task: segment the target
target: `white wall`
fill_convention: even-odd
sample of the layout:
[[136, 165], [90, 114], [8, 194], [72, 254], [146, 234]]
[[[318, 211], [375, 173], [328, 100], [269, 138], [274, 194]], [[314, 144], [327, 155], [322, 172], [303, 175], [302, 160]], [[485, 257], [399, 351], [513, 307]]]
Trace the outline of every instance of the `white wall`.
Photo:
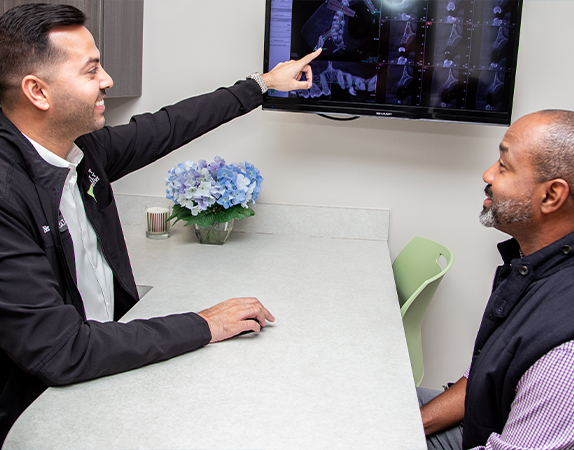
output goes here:
[[[179, 151], [152, 165], [114, 184], [115, 193], [163, 195], [165, 172], [177, 163], [189, 159], [211, 159], [217, 154], [230, 161], [248, 160], [260, 168], [265, 179], [260, 200], [266, 202], [391, 208], [389, 245], [393, 259], [414, 235], [421, 235], [444, 243], [455, 252], [455, 264], [440, 286], [430, 307], [423, 328], [424, 351], [426, 372], [423, 386], [436, 387], [460, 377], [469, 363], [474, 339], [490, 289], [493, 272], [500, 259], [494, 244], [506, 236], [496, 231], [482, 228], [477, 219], [484, 197], [481, 173], [497, 160], [499, 143], [505, 131], [503, 127], [406, 121], [391, 119], [365, 118], [345, 123], [329, 121], [314, 115], [268, 112], [259, 109], [197, 140]], [[228, 85], [254, 71], [262, 69], [264, 0], [145, 0], [143, 94], [141, 98], [129, 100], [107, 100], [107, 119], [110, 124], [125, 123], [132, 114], [154, 110], [185, 97], [210, 91], [222, 85]], [[514, 118], [542, 108], [574, 109], [572, 41], [571, 19], [574, 15], [574, 1], [525, 0], [519, 56]]]

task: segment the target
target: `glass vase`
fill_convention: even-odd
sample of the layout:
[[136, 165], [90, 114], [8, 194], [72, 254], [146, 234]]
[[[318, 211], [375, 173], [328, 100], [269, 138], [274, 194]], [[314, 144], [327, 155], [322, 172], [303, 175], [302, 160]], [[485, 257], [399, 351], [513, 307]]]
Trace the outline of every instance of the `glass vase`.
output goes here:
[[222, 223], [215, 222], [211, 225], [207, 227], [199, 227], [194, 223], [194, 230], [196, 235], [198, 239], [201, 244], [209, 244], [220, 245], [224, 244], [231, 232], [233, 228], [234, 219], [230, 221]]

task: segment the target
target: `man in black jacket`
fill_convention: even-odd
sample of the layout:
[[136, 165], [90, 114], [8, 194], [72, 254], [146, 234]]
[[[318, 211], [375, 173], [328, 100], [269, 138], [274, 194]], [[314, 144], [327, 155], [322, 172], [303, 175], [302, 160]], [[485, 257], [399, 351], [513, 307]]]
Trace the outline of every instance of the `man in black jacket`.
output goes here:
[[255, 74], [229, 88], [183, 101], [156, 112], [133, 117], [128, 125], [104, 128], [104, 92], [114, 83], [101, 66], [99, 52], [89, 31], [84, 26], [85, 14], [71, 6], [34, 4], [13, 8], [0, 19], [0, 245], [0, 445], [17, 416], [48, 386], [64, 385], [133, 369], [191, 351], [209, 343], [223, 340], [248, 330], [257, 331], [274, 317], [256, 298], [234, 298], [200, 312], [120, 323], [116, 321], [139, 300], [110, 183], [158, 159], [212, 129], [261, 105], [266, 88], [281, 90], [308, 89], [311, 72], [309, 63], [320, 51], [299, 60], [282, 63], [266, 75]]

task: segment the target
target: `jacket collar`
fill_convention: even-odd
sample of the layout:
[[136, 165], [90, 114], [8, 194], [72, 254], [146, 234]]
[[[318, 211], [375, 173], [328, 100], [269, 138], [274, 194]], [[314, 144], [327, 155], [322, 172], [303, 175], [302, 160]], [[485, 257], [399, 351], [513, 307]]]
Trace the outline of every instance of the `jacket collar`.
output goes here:
[[0, 141], [7, 145], [1, 145], [3, 154], [12, 149], [12, 157], [21, 163], [30, 175], [36, 184], [44, 188], [60, 188], [63, 184], [69, 170], [68, 168], [56, 167], [44, 160], [38, 153], [31, 143], [9, 119], [0, 111]]
[[512, 238], [508, 240], [501, 242], [497, 245], [498, 250], [505, 264], [511, 264], [512, 259], [520, 258], [520, 247], [516, 239]]
[[513, 238], [498, 244], [498, 249], [503, 260], [506, 265], [519, 266], [528, 266], [538, 278], [551, 274], [566, 264], [573, 264], [572, 259], [574, 255], [574, 233], [571, 233], [549, 245], [527, 256], [521, 256], [518, 242]]

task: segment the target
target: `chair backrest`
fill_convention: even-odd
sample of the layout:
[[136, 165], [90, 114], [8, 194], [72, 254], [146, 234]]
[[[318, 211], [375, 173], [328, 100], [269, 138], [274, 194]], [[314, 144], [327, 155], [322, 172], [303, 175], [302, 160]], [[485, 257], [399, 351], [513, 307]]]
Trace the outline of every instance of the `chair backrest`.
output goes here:
[[[392, 265], [408, 348], [415, 381], [418, 387], [424, 375], [421, 334], [422, 323], [431, 300], [444, 275], [450, 268], [454, 261], [454, 255], [448, 248], [436, 242], [420, 237], [415, 237], [399, 254]], [[441, 256], [445, 259], [444, 267], [439, 264]]]

